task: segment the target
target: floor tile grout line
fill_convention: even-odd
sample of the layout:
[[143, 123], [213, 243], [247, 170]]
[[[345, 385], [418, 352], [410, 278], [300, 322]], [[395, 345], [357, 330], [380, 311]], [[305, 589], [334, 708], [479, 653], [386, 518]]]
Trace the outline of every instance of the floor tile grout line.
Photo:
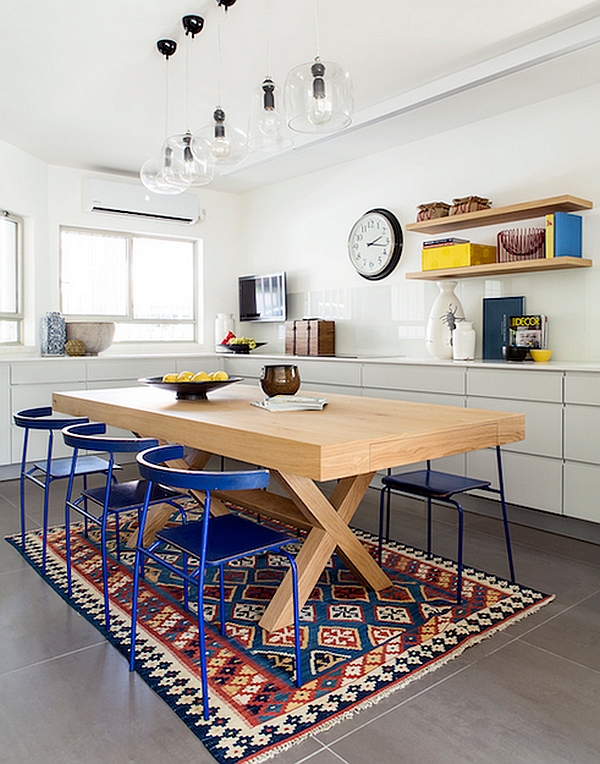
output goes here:
[[520, 634], [516, 639], [521, 639], [541, 627], [549, 623], [568, 612], [574, 608], [579, 606], [588, 600], [600, 594], [600, 587], [593, 592], [586, 595], [576, 602], [561, 607], [560, 611], [545, 618], [538, 623]]
[[[471, 666], [479, 662], [480, 658], [458, 669], [447, 676], [442, 678], [428, 687], [424, 688], [408, 697], [365, 722], [355, 727], [334, 740], [329, 745], [335, 744], [363, 729], [374, 722], [379, 720], [408, 703], [421, 696], [461, 673]], [[326, 745], [318, 737], [318, 731], [314, 736], [319, 743]]]
[[20, 667], [6, 672], [0, 673], [0, 681], [5, 677], [13, 675], [20, 672], [46, 664], [51, 663], [57, 660], [84, 652], [92, 648], [95, 648], [107, 644], [106, 640], [101, 640], [101, 641], [70, 651], [38, 661]]
[[527, 645], [547, 654], [571, 664], [588, 671], [590, 671], [595, 674], [600, 675], [600, 670], [594, 668], [581, 663], [577, 661], [540, 646], [529, 642], [526, 640], [521, 640]]

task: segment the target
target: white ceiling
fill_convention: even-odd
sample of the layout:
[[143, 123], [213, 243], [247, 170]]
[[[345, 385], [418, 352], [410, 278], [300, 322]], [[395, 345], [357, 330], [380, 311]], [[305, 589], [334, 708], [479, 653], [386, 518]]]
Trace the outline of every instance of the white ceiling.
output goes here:
[[[252, 91], [269, 73], [280, 86], [293, 66], [312, 60], [316, 53], [315, 0], [238, 0], [227, 14], [212, 0], [103, 0], [97, 3], [68, 0], [3, 0], [0, 92], [0, 138], [52, 164], [135, 175], [144, 161], [157, 153], [165, 136], [165, 90], [167, 67], [169, 87], [169, 133], [195, 131], [208, 122], [217, 103], [218, 79], [221, 84], [221, 102], [230, 122], [246, 130]], [[350, 72], [354, 83], [356, 114], [352, 128], [331, 137], [296, 136], [294, 149], [276, 157], [256, 154], [212, 184], [213, 188], [240, 192], [406, 141], [600, 80], [600, 3], [575, 0], [318, 0], [321, 57], [343, 64]], [[193, 42], [182, 33], [181, 17], [189, 12], [204, 16], [206, 26]], [[156, 49], [156, 41], [165, 36], [178, 41], [178, 50], [167, 65]], [[218, 64], [217, 28], [221, 26], [221, 68]]]

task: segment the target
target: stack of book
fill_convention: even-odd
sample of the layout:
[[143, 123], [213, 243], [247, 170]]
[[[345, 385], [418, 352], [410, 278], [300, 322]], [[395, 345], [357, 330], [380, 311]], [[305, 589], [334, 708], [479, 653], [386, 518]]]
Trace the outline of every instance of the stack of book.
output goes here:
[[548, 321], [546, 316], [538, 314], [536, 315], [523, 315], [511, 316], [509, 321], [510, 345], [538, 349], [546, 349], [547, 345], [547, 339]]

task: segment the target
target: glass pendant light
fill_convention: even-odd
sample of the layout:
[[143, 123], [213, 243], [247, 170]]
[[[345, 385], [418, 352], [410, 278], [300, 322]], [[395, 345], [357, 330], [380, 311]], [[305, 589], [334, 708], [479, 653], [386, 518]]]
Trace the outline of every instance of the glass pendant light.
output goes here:
[[333, 62], [321, 60], [319, 53], [320, 44], [319, 35], [318, 0], [315, 0], [315, 22], [317, 34], [317, 54], [314, 61], [296, 67], [287, 76], [284, 89], [285, 105], [289, 127], [293, 130], [304, 133], [330, 133], [343, 129], [352, 123], [353, 97], [352, 85], [349, 73], [343, 66]]
[[[267, 76], [259, 87], [255, 89], [251, 107], [248, 133], [249, 137], [248, 146], [251, 150], [260, 151], [277, 151], [289, 148], [294, 144], [287, 134], [286, 121], [282, 116], [278, 108], [280, 94], [271, 77]], [[267, 45], [267, 71], [271, 71], [270, 52], [270, 4], [267, 0], [267, 27], [266, 31]]]
[[[214, 178], [214, 165], [207, 153], [201, 149], [194, 154], [191, 147], [193, 136], [189, 129], [183, 134], [173, 135], [167, 139], [163, 147], [163, 152], [170, 152], [171, 161], [168, 168], [164, 172], [165, 180], [169, 183], [178, 184], [183, 182], [190, 186], [197, 187], [209, 184]], [[192, 42], [196, 35], [203, 29], [204, 21], [202, 17], [195, 15], [187, 15], [182, 18], [182, 23], [186, 37], [190, 34]], [[186, 51], [186, 121], [189, 125], [189, 68], [190, 42]]]
[[[219, 104], [213, 113], [213, 120], [193, 136], [191, 147], [194, 157], [207, 157], [209, 162], [214, 162], [216, 167], [224, 165], [236, 165], [243, 161], [248, 154], [247, 137], [243, 131], [226, 123], [226, 113]], [[218, 102], [221, 103], [221, 82], [220, 78], [221, 66], [221, 29], [219, 24], [217, 28], [218, 44]], [[225, 12], [230, 4], [218, 3], [225, 6]]]
[[[145, 188], [154, 193], [168, 195], [179, 194], [186, 190], [190, 184], [179, 171], [179, 159], [166, 141], [157, 157], [153, 157], [145, 162], [140, 171], [140, 178]], [[167, 63], [166, 72], [165, 103], [165, 134], [168, 134], [169, 77], [168, 72], [168, 63], [170, 56], [176, 52], [177, 43], [169, 39], [162, 39], [157, 42], [157, 48], [162, 55], [164, 55]]]

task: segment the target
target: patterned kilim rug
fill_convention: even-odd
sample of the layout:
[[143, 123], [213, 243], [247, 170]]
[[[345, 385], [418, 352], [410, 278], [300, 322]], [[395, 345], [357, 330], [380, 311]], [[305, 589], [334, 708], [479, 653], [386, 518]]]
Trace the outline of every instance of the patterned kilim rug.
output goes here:
[[[207, 723], [202, 717], [195, 617], [181, 607], [181, 580], [150, 566], [140, 596], [141, 623], [138, 640], [137, 670], [222, 764], [257, 763], [379, 700], [420, 675], [459, 655], [464, 649], [540, 608], [553, 598], [466, 567], [461, 607], [454, 604], [452, 591], [456, 580], [454, 563], [390, 541], [384, 548], [384, 566], [395, 586], [378, 594], [364, 589], [334, 555], [301, 614], [304, 687], [294, 687], [293, 632], [290, 628], [267, 634], [256, 624], [286, 570], [287, 560], [274, 555], [258, 559], [251, 558], [227, 569], [226, 598], [229, 604], [228, 638], [221, 638], [218, 629], [218, 589], [216, 575], [207, 584], [205, 606], [210, 694], [211, 717]], [[66, 595], [64, 529], [59, 527], [50, 530], [46, 581], [120, 650], [128, 656], [133, 552], [125, 551], [119, 564], [113, 556], [110, 577], [112, 625], [108, 635], [103, 628], [101, 562], [94, 530], [86, 539], [80, 526], [73, 526], [74, 591], [72, 601]], [[38, 532], [28, 532], [25, 558], [41, 574], [41, 544]], [[376, 538], [357, 530], [357, 533], [375, 556]], [[6, 540], [20, 550], [19, 535]], [[132, 526], [123, 528], [124, 536], [131, 532]]]

